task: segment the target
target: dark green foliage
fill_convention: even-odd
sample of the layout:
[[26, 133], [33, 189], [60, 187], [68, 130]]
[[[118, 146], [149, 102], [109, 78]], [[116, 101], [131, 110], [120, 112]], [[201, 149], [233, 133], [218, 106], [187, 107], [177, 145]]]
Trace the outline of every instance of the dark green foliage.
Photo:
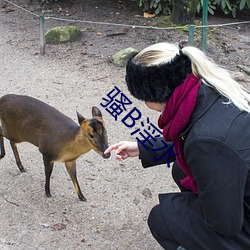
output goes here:
[[[250, 0], [208, 0], [208, 10], [210, 14], [214, 15], [215, 11], [216, 11], [217, 7], [221, 8], [224, 14], [230, 14], [234, 17], [236, 17], [236, 13], [247, 8], [250, 9]], [[147, 11], [154, 11], [155, 14], [163, 13], [164, 14], [171, 14], [173, 4], [175, 0], [136, 0], [139, 6], [144, 8]], [[197, 13], [201, 12], [204, 0], [199, 0], [196, 9], [197, 9]], [[194, 0], [187, 0], [187, 2], [194, 2]]]
[[139, 6], [139, 7], [143, 7], [145, 10], [146, 11], [150, 11], [157, 15], [161, 13], [166, 14], [164, 15], [169, 15], [171, 12], [172, 7], [171, 0], [136, 0]]

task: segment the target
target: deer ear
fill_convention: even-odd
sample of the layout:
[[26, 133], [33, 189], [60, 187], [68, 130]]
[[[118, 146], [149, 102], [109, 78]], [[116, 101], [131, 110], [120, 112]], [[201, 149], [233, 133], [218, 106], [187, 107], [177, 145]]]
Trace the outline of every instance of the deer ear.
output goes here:
[[100, 110], [95, 106], [93, 106], [92, 109], [92, 113], [93, 117], [96, 116], [102, 117], [102, 114]]
[[76, 111], [79, 124], [81, 125], [82, 123], [85, 119], [78, 111]]

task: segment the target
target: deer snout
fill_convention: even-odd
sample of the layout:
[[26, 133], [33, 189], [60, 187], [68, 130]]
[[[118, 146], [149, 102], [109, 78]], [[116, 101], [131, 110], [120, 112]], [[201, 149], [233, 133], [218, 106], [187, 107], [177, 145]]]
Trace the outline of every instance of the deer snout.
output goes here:
[[104, 154], [102, 155], [104, 159], [108, 159], [111, 155], [110, 153], [106, 154], [102, 153]]

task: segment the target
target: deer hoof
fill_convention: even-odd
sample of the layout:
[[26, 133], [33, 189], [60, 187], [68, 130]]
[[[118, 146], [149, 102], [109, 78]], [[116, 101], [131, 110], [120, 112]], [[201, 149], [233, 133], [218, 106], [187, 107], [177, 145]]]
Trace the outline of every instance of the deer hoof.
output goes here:
[[78, 198], [81, 200], [79, 201], [83, 201], [86, 202], [88, 200], [83, 196]]
[[46, 195], [49, 199], [50, 198], [52, 197], [50, 193], [46, 193]]

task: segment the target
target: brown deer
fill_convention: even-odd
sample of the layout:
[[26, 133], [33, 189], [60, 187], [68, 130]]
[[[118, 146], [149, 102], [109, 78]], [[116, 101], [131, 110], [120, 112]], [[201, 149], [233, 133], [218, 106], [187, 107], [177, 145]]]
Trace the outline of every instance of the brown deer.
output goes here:
[[46, 180], [45, 183], [45, 192], [47, 197], [51, 197], [50, 188], [50, 179], [53, 168], [54, 162], [64, 162], [67, 170], [72, 180], [80, 201], [86, 201], [78, 183], [76, 173], [76, 161], [78, 157], [93, 149], [104, 158], [109, 158], [111, 154], [103, 154], [108, 147], [107, 134], [100, 110], [96, 107], [92, 107], [92, 112], [93, 118], [89, 119], [84, 118], [81, 114], [77, 112], [78, 121], [80, 126], [70, 118], [54, 108], [43, 102], [28, 96], [9, 94], [0, 98], [0, 119], [1, 123], [0, 130], [0, 147], [1, 151], [0, 158], [5, 157], [4, 141], [3, 137], [7, 138], [10, 142], [17, 164], [21, 172], [26, 172], [20, 160], [16, 143], [28, 142], [38, 147], [43, 156]]

